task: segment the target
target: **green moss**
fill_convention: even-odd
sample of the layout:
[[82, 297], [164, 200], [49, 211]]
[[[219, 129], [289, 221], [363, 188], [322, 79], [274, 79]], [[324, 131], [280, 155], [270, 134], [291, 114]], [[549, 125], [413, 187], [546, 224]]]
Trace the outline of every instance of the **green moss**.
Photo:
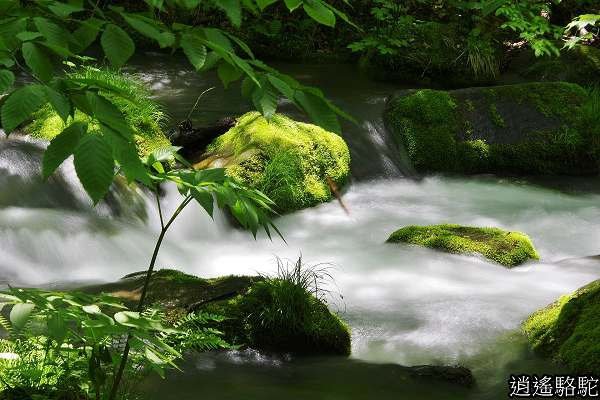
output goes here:
[[350, 355], [350, 332], [348, 326], [336, 315], [330, 312], [325, 304], [304, 288], [285, 279], [267, 279], [254, 284], [247, 293], [224, 302], [209, 304], [204, 309], [208, 311], [230, 317], [220, 329], [224, 331], [227, 339], [235, 344], [276, 351], [290, 352], [300, 354], [331, 354]]
[[[134, 132], [134, 138], [141, 156], [147, 155], [154, 150], [161, 147], [169, 146], [170, 144], [163, 131], [162, 126], [165, 120], [165, 115], [158, 105], [151, 98], [151, 94], [143, 83], [130, 76], [106, 70], [99, 70], [89, 68], [70, 73], [69, 77], [76, 79], [83, 79], [89, 82], [100, 81], [112, 88], [121, 95], [100, 91], [100, 93], [108, 98], [122, 111]], [[33, 115], [33, 120], [25, 129], [26, 133], [35, 137], [47, 140], [51, 140], [73, 121], [64, 122], [56, 112], [48, 105]], [[73, 120], [88, 122], [90, 132], [99, 132], [99, 124], [84, 113], [77, 111]]]
[[495, 104], [491, 104], [489, 109], [490, 113], [490, 117], [495, 125], [502, 128], [506, 127], [505, 121], [504, 120], [498, 111], [496, 106]]
[[386, 124], [400, 144], [405, 147], [414, 167], [420, 172], [500, 173], [591, 175], [599, 172], [597, 157], [600, 140], [592, 127], [597, 126], [597, 99], [578, 85], [561, 82], [547, 82], [502, 86], [491, 88], [473, 88], [455, 91], [419, 90], [396, 96], [389, 102], [385, 115]]
[[[285, 116], [277, 114], [268, 121], [258, 113], [252, 111], [239, 118], [235, 127], [219, 137], [208, 146], [207, 152], [220, 161], [225, 160], [228, 175], [237, 179], [243, 183], [262, 191], [275, 201], [278, 211], [286, 212], [312, 206], [330, 200], [332, 195], [328, 182], [330, 178], [339, 188], [348, 181], [350, 157], [348, 147], [342, 138], [317, 126], [294, 121]], [[205, 164], [199, 167], [209, 166]]]
[[563, 296], [551, 305], [534, 313], [524, 322], [522, 327], [529, 340], [532, 347], [535, 351], [565, 365], [574, 372], [584, 374], [600, 374], [600, 279], [589, 284], [569, 295]]
[[419, 226], [407, 226], [396, 231], [389, 237], [388, 242], [395, 243], [408, 243], [442, 250], [453, 253], [464, 254], [478, 253], [505, 266], [510, 267], [518, 265], [530, 259], [540, 259], [528, 236], [520, 232], [509, 232], [496, 228], [482, 228], [445, 224], [443, 225]]

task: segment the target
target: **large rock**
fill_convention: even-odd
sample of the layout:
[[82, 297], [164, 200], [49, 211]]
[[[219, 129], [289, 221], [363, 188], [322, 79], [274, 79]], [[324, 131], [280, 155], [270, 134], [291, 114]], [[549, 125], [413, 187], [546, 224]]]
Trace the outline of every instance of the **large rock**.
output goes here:
[[552, 304], [532, 314], [523, 324], [523, 329], [533, 349], [537, 352], [567, 366], [573, 372], [583, 374], [600, 374], [600, 279], [579, 289], [571, 294], [563, 296]]
[[446, 225], [412, 226], [403, 227], [391, 234], [387, 241], [391, 243], [405, 243], [424, 246], [458, 254], [469, 254], [478, 253], [507, 267], [512, 267], [532, 259], [537, 260], [539, 257], [528, 236], [520, 232], [510, 232], [495, 228], [483, 228], [444, 224]]
[[[335, 314], [330, 312], [326, 304], [302, 287], [288, 280], [240, 276], [231, 276], [209, 279], [203, 279], [174, 270], [160, 270], [155, 272], [149, 286], [147, 304], [157, 304], [167, 309], [169, 315], [175, 318], [192, 311], [204, 311], [227, 317], [215, 327], [224, 332], [226, 340], [231, 344], [250, 347], [262, 350], [268, 350], [301, 354], [329, 354], [350, 355], [350, 334], [348, 326]], [[145, 271], [129, 275], [114, 283], [90, 286], [82, 289], [93, 293], [104, 292], [123, 298], [128, 306], [133, 306], [139, 299], [145, 276]]]
[[549, 82], [478, 88], [473, 88], [451, 91], [421, 90], [405, 91], [392, 97], [385, 112], [386, 124], [400, 144], [404, 146], [417, 171], [426, 172], [593, 175], [598, 173], [597, 150], [597, 140], [600, 116], [598, 112], [600, 101], [597, 95], [593, 96], [577, 85], [559, 82]]
[[287, 212], [313, 206], [331, 199], [333, 195], [332, 186], [341, 187], [347, 182], [349, 175], [350, 154], [347, 145], [341, 137], [314, 125], [295, 121], [283, 115], [276, 114], [269, 121], [256, 112], [250, 112], [240, 117], [234, 127], [224, 134], [220, 136], [209, 145], [204, 160], [194, 166], [198, 168], [217, 167], [226, 167], [229, 175], [250, 186], [259, 189], [276, 202], [278, 212]]

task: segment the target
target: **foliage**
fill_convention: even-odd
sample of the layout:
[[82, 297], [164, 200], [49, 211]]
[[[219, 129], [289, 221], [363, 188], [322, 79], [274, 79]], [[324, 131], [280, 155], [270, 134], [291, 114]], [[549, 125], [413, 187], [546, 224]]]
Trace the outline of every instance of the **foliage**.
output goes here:
[[595, 281], [570, 294], [563, 296], [552, 304], [532, 314], [522, 325], [523, 330], [527, 336], [533, 349], [540, 354], [551, 357], [556, 361], [566, 365], [572, 372], [596, 374], [600, 373], [600, 325], [598, 320], [600, 300], [600, 281]]
[[10, 335], [1, 343], [5, 350], [0, 366], [0, 376], [4, 390], [34, 391], [55, 398], [99, 398], [112, 384], [115, 368], [121, 360], [122, 347], [127, 336], [132, 350], [131, 372], [153, 370], [163, 374], [166, 367], [174, 366], [173, 362], [179, 355], [178, 351], [168, 345], [166, 339], [182, 333], [175, 329], [165, 327], [156, 312], [132, 312], [122, 305], [118, 299], [107, 296], [94, 296], [73, 292], [56, 292], [31, 289], [11, 289], [1, 294], [3, 309], [9, 309], [10, 322], [3, 318], [3, 326]]
[[207, 151], [210, 156], [207, 161], [215, 159], [222, 165], [222, 157], [227, 161], [227, 175], [246, 185], [258, 189], [274, 201], [276, 210], [280, 212], [286, 212], [312, 206], [331, 199], [332, 195], [328, 181], [330, 180], [340, 187], [346, 183], [349, 173], [350, 154], [347, 146], [342, 138], [317, 126], [295, 121], [281, 114], [276, 114], [268, 121], [255, 111], [240, 117], [234, 127], [226, 133], [217, 138], [208, 146]]
[[585, 14], [575, 17], [567, 26], [565, 32], [567, 36], [566, 47], [571, 48], [580, 43], [589, 43], [597, 39], [600, 34], [600, 14]]
[[442, 225], [420, 226], [408, 226], [400, 229], [391, 234], [387, 241], [391, 243], [409, 243], [442, 250], [453, 253], [464, 254], [478, 253], [507, 267], [513, 267], [532, 259], [537, 260], [539, 257], [528, 236], [523, 233], [512, 231], [508, 232], [497, 228], [486, 228], [470, 227], [448, 224]]

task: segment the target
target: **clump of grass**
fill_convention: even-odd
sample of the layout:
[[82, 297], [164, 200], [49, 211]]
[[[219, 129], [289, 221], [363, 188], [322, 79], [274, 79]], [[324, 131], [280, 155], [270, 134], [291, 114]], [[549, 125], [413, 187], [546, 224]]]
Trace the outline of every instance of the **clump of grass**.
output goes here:
[[489, 259], [508, 267], [516, 266], [530, 259], [540, 259], [528, 236], [520, 232], [509, 232], [496, 228], [487, 228], [471, 227], [448, 224], [442, 225], [420, 226], [409, 226], [399, 229], [390, 236], [387, 241], [393, 243], [403, 242], [443, 250], [451, 253], [466, 254], [478, 253]]

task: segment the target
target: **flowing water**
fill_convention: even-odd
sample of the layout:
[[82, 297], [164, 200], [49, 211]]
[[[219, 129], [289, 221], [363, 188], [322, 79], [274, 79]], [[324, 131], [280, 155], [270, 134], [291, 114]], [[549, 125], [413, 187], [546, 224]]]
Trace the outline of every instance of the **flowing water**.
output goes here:
[[[273, 273], [276, 269], [275, 256], [294, 260], [301, 254], [306, 263], [331, 263], [335, 284], [330, 302], [352, 328], [352, 358], [298, 358], [265, 355], [251, 351], [204, 355], [187, 360], [184, 373], [172, 373], [166, 381], [153, 380], [147, 384], [150, 399], [195, 399], [201, 394], [214, 399], [324, 399], [469, 398], [486, 399], [505, 398], [509, 373], [552, 372], [556, 368], [528, 352], [518, 326], [530, 313], [600, 276], [600, 266], [593, 260], [570, 260], [599, 253], [600, 195], [590, 192], [566, 192], [494, 177], [466, 178], [430, 177], [418, 181], [403, 177], [407, 170], [380, 121], [385, 96], [397, 88], [367, 81], [348, 67], [283, 66], [296, 77], [323, 87], [327, 94], [358, 119], [358, 125], [345, 126], [344, 136], [352, 149], [354, 180], [344, 197], [349, 216], [334, 202], [281, 217], [276, 221], [287, 242], [252, 237], [229, 226], [220, 215], [214, 223], [196, 207], [189, 207], [174, 225], [160, 253], [158, 264], [206, 277], [233, 274]], [[97, 213], [70, 207], [22, 207], [14, 204], [0, 209], [0, 276], [6, 281], [39, 285], [66, 281], [112, 280], [144, 268], [159, 227], [153, 203], [148, 200], [149, 221], [100, 218]], [[436, 224], [445, 222], [519, 230], [529, 233], [543, 260], [509, 270], [480, 258], [448, 254], [423, 248], [384, 243], [391, 232], [406, 224]], [[180, 70], [180, 63], [158, 59], [144, 66], [144, 78], [154, 86], [176, 120], [185, 116], [198, 93], [215, 83], [210, 77], [203, 80]], [[479, 387], [467, 393], [441, 385], [404, 383], [397, 365], [460, 364], [473, 369]], [[209, 122], [221, 116], [245, 111], [237, 93], [214, 91], [206, 99], [208, 105], [196, 117], [196, 122]], [[171, 211], [177, 206], [178, 194], [171, 188], [163, 199]], [[3, 183], [2, 192], [11, 189]]]

